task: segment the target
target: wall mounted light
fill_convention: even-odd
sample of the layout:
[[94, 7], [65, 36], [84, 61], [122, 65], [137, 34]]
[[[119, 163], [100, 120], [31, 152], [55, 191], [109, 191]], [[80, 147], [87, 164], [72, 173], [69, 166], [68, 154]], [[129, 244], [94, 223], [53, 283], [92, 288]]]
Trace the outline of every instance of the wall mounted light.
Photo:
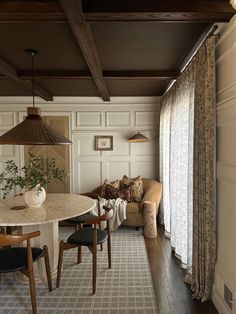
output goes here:
[[136, 143], [145, 142], [149, 142], [150, 140], [145, 136], [139, 132], [137, 133], [133, 136], [128, 139], [129, 142]]

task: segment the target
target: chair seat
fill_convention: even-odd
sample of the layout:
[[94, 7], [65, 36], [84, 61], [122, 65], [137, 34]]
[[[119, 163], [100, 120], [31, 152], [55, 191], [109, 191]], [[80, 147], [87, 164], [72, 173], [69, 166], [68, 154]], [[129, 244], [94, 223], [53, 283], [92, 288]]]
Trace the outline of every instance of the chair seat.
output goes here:
[[73, 218], [68, 219], [65, 221], [72, 223], [79, 224], [83, 223], [87, 220], [90, 219], [97, 218], [97, 215], [95, 215], [90, 212], [84, 214], [83, 215], [77, 216]]
[[[92, 246], [93, 240], [93, 228], [91, 227], [87, 227], [89, 228], [84, 228], [72, 234], [67, 240], [67, 242], [74, 244], [82, 245], [87, 246]], [[100, 244], [107, 240], [108, 237], [107, 232], [103, 230], [97, 229], [97, 244]]]
[[[4, 273], [21, 270], [27, 267], [27, 248], [25, 247], [8, 247], [4, 248], [0, 248], [0, 273]], [[40, 258], [43, 253], [43, 250], [39, 248], [32, 248], [32, 250], [33, 262], [34, 262]]]

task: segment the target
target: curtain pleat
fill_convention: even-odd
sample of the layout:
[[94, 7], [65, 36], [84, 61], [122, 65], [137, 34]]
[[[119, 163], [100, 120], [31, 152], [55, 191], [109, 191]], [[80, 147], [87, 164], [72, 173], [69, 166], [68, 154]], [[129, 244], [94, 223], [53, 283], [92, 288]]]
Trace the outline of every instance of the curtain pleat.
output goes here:
[[211, 296], [216, 258], [216, 219], [215, 196], [215, 142], [216, 138], [215, 95], [215, 45], [214, 38], [209, 38], [200, 49], [195, 58], [193, 65], [195, 72], [195, 91], [194, 95], [195, 99], [194, 114], [194, 156], [193, 179], [193, 253], [192, 280], [192, 288], [195, 297], [203, 301], [207, 300]]

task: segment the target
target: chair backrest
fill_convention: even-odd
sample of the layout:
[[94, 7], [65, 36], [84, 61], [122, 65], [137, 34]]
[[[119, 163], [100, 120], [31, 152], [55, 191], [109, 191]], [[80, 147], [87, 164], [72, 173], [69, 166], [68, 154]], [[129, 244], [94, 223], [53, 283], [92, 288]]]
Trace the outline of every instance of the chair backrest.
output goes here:
[[113, 210], [112, 209], [105, 206], [103, 206], [103, 208], [106, 212], [102, 215], [95, 218], [90, 219], [86, 220], [86, 223], [91, 224], [98, 224], [103, 221], [108, 221], [112, 218], [113, 214]]
[[28, 240], [32, 238], [40, 236], [40, 231], [35, 231], [37, 232], [34, 232], [26, 234], [18, 235], [0, 234], [0, 247], [12, 245], [22, 242], [26, 240]]

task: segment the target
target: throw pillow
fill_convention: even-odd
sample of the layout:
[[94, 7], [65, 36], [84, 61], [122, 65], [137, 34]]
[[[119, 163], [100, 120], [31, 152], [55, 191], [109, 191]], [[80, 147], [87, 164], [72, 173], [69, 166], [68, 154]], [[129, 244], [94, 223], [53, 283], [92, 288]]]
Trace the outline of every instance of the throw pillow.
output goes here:
[[104, 198], [105, 198], [106, 190], [106, 186], [109, 185], [117, 189], [119, 189], [120, 185], [120, 180], [116, 179], [118, 180], [111, 182], [107, 179], [106, 179], [103, 184], [101, 192], [101, 197]]
[[107, 186], [106, 184], [105, 196], [103, 197], [107, 199], [111, 199], [122, 198], [123, 200], [127, 200], [129, 203], [131, 200], [131, 191], [130, 186], [124, 187], [121, 189], [117, 189], [112, 186], [108, 184]]
[[130, 185], [126, 185], [124, 186], [120, 186], [120, 191], [124, 194], [123, 199], [129, 201], [127, 202], [131, 202], [131, 187]]
[[109, 199], [123, 198], [124, 196], [124, 195], [120, 190], [115, 188], [112, 186], [108, 184], [107, 184], [105, 188], [105, 193], [104, 198]]
[[135, 178], [130, 178], [125, 175], [124, 175], [120, 183], [121, 188], [124, 185], [130, 185], [131, 187], [131, 201], [136, 202], [141, 202], [143, 195], [143, 183], [141, 177], [142, 176], [139, 176]]

